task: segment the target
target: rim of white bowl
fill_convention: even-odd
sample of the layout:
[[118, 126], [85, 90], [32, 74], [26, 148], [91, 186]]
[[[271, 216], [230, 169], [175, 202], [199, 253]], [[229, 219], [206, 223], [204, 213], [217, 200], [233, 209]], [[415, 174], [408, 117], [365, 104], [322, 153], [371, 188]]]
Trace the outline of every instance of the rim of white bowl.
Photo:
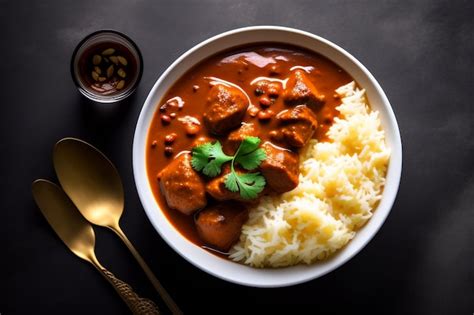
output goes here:
[[[336, 269], [351, 259], [365, 247], [377, 233], [385, 221], [390, 212], [396, 197], [400, 182], [402, 166], [402, 148], [400, 134], [397, 122], [391, 106], [384, 92], [375, 78], [356, 58], [337, 45], [321, 37], [308, 32], [288, 27], [263, 25], [240, 28], [224, 32], [201, 42], [184, 53], [178, 58], [166, 69], [155, 83], [145, 101], [136, 126], [133, 143], [133, 170], [136, 187], [142, 204], [147, 216], [155, 229], [171, 248], [188, 261], [202, 270], [218, 278], [241, 285], [256, 287], [281, 287], [295, 285], [318, 278]], [[382, 198], [373, 215], [369, 221], [344, 248], [340, 249], [333, 257], [325, 261], [306, 266], [302, 265], [275, 269], [258, 269], [217, 257], [186, 239], [169, 221], [160, 209], [154, 198], [148, 179], [146, 168], [146, 143], [150, 122], [160, 100], [166, 91], [157, 98], [157, 92], [160, 86], [173, 72], [180, 64], [199, 50], [207, 48], [211, 49], [213, 44], [221, 40], [244, 33], [251, 35], [252, 32], [277, 32], [290, 34], [294, 36], [298, 35], [316, 43], [322, 44], [324, 48], [339, 54], [338, 58], [345, 59], [359, 71], [359, 80], [355, 79], [353, 72], [346, 69], [332, 57], [317, 51], [342, 67], [365, 89], [371, 84], [374, 89], [371, 95], [367, 95], [370, 103], [371, 98], [379, 98], [380, 104], [378, 109], [386, 137], [386, 141], [390, 142], [391, 156], [387, 172]], [[211, 54], [198, 59], [183, 70], [170, 82], [168, 88], [182, 75], [194, 65], [214, 54], [232, 47], [228, 45], [215, 50]], [[303, 47], [300, 43], [269, 40], [267, 42], [278, 42]], [[233, 46], [245, 45], [245, 43], [240, 43]], [[249, 41], [249, 45], [258, 41]]]

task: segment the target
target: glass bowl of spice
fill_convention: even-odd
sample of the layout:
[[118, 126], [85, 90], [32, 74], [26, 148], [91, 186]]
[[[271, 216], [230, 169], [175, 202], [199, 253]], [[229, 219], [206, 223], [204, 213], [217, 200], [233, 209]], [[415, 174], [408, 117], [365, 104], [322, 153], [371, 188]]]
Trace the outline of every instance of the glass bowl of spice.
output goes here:
[[71, 70], [73, 79], [79, 91], [86, 97], [93, 101], [101, 103], [111, 103], [121, 101], [133, 93], [140, 81], [143, 69], [143, 59], [138, 47], [129, 37], [119, 32], [111, 30], [102, 30], [93, 33], [85, 37], [78, 45], [73, 53], [71, 61]]

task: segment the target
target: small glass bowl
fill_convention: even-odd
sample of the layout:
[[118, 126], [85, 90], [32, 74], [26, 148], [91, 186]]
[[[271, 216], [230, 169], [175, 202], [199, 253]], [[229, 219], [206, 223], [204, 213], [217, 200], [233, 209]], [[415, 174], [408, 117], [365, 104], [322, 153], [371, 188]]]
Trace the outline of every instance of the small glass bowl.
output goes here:
[[[143, 59], [140, 51], [137, 45], [126, 35], [113, 30], [99, 30], [87, 36], [78, 44], [73, 53], [71, 61], [71, 72], [73, 80], [79, 92], [89, 99], [96, 102], [103, 103], [112, 103], [120, 101], [131, 95], [135, 90], [141, 78], [143, 70]], [[79, 67], [80, 61], [84, 54], [89, 48], [102, 43], [114, 43], [122, 45], [129, 51], [131, 56], [134, 58], [136, 65], [136, 70], [126, 87], [124, 89], [114, 93], [106, 95], [92, 89], [82, 76]]]

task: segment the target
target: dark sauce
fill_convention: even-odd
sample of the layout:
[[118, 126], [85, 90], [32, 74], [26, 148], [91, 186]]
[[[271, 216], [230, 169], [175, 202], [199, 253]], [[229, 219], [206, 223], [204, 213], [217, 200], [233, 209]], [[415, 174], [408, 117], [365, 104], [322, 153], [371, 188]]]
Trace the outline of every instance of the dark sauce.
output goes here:
[[[111, 42], [103, 42], [94, 45], [85, 50], [79, 59], [78, 65], [79, 71], [79, 76], [84, 85], [92, 90], [96, 93], [103, 95], [111, 95], [116, 94], [128, 88], [133, 81], [137, 74], [138, 68], [137, 62], [134, 56], [127, 47], [119, 43]], [[100, 56], [100, 63], [94, 64], [94, 56]], [[104, 51], [112, 49], [113, 53], [105, 55]], [[114, 67], [111, 75], [107, 72], [110, 66]], [[99, 74], [94, 79], [93, 71]], [[96, 72], [96, 67], [99, 67], [100, 73]], [[119, 57], [124, 58], [121, 63]]]

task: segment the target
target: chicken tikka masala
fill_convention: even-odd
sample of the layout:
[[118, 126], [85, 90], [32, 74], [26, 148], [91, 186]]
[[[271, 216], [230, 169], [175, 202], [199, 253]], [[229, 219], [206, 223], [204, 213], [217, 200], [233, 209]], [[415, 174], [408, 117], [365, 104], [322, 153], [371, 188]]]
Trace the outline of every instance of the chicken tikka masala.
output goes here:
[[150, 184], [158, 204], [169, 220], [184, 236], [195, 244], [225, 254], [239, 238], [242, 226], [248, 218], [248, 206], [256, 203], [262, 195], [279, 194], [292, 190], [298, 185], [299, 171], [299, 151], [313, 138], [325, 142], [325, 135], [338, 113], [335, 108], [341, 103], [334, 91], [339, 87], [353, 80], [346, 72], [333, 62], [318, 54], [298, 47], [269, 43], [264, 45], [239, 47], [212, 56], [196, 65], [173, 84], [161, 101], [151, 123], [147, 143], [147, 169]]

